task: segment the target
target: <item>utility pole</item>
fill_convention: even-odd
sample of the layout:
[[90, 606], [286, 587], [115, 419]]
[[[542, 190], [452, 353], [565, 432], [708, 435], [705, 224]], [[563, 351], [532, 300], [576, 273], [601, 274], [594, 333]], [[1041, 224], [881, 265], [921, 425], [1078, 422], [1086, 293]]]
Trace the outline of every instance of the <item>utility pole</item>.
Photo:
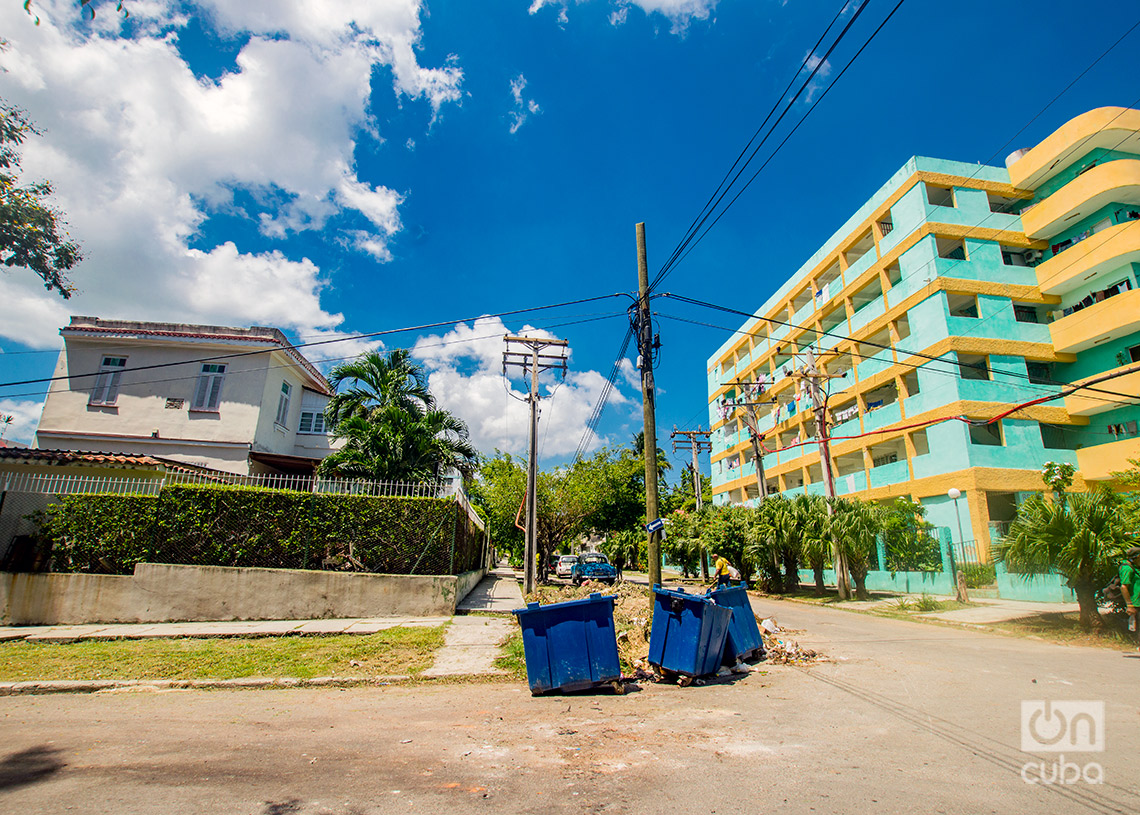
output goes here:
[[[828, 377], [819, 372], [814, 353], [810, 347], [807, 350], [807, 363], [800, 376], [807, 381], [812, 400], [816, 423], [817, 440], [828, 503], [827, 509], [829, 517], [833, 512], [832, 501], [836, 496], [831, 460], [826, 413], [826, 401], [819, 381]], [[851, 595], [846, 559], [833, 535], [833, 559], [835, 567], [838, 597], [842, 600], [850, 599]]]
[[761, 384], [746, 382], [732, 382], [727, 384], [741, 386], [745, 389], [744, 394], [744, 400], [724, 403], [729, 407], [742, 407], [746, 410], [741, 417], [749, 431], [752, 445], [756, 469], [759, 499], [762, 502], [769, 496], [763, 464], [763, 448], [762, 443], [765, 435], [759, 432], [759, 421], [756, 412], [756, 408], [759, 403], [752, 400], [760, 394]]
[[[538, 375], [546, 370], [559, 369], [565, 378], [567, 366], [567, 341], [508, 335], [504, 339], [506, 347], [503, 353], [503, 372], [505, 376], [509, 366], [517, 366], [530, 375], [530, 389], [527, 399], [530, 405], [530, 419], [527, 480], [524, 570], [524, 593], [529, 594], [534, 591], [537, 573], [536, 555], [537, 549], [537, 451], [538, 403], [540, 399], [538, 388]], [[541, 353], [550, 346], [558, 349], [557, 353], [547, 354]], [[513, 350], [523, 347], [527, 350]]]
[[[653, 371], [653, 356], [660, 344], [653, 334], [649, 304], [649, 289], [645, 229], [645, 223], [641, 222], [635, 225], [637, 249], [639, 294], [636, 327], [638, 338], [639, 364], [642, 376], [646, 505], [646, 520], [648, 525], [659, 519], [659, 500], [657, 478], [657, 452], [655, 413], [655, 387]], [[648, 531], [647, 553], [649, 585], [651, 596], [655, 585], [661, 584], [660, 531]]]
[[[693, 479], [697, 512], [701, 510], [703, 506], [699, 454], [703, 452], [711, 452], [712, 445], [709, 439], [711, 431], [703, 430], [698, 426], [697, 430], [681, 431], [674, 426], [674, 431], [670, 434], [674, 453], [681, 449], [690, 449], [692, 453], [692, 461]], [[700, 546], [700, 556], [702, 577], [706, 582], [709, 578], [708, 563], [705, 548], [702, 542]], [[684, 438], [678, 440], [678, 435]]]

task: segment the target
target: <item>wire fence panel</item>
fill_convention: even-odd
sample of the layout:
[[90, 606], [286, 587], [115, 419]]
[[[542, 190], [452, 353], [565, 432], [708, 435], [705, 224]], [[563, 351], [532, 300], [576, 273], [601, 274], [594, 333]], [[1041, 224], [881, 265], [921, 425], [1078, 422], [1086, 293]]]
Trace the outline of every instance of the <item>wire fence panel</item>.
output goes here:
[[240, 485], [184, 476], [161, 478], [105, 478], [23, 474], [0, 480], [0, 568], [13, 572], [49, 568], [57, 571], [129, 574], [138, 562], [304, 569], [330, 569], [395, 574], [455, 574], [480, 567], [484, 550], [484, 528], [457, 480], [428, 483], [337, 481], [298, 477], [240, 477]]

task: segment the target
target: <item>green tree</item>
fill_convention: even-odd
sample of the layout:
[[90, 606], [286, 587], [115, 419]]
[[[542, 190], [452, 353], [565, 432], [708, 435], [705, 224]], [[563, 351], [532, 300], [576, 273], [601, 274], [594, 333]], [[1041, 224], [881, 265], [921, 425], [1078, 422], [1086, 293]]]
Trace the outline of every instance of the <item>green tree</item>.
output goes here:
[[934, 526], [925, 520], [926, 509], [922, 504], [901, 496], [882, 508], [882, 536], [886, 558], [885, 568], [892, 572], [907, 571], [940, 571], [942, 567], [940, 543], [933, 535]]
[[795, 522], [799, 539], [799, 544], [803, 559], [813, 571], [814, 593], [818, 596], [824, 595], [824, 570], [831, 559], [833, 546], [826, 500], [821, 496], [802, 495], [797, 497], [795, 511]]
[[739, 569], [744, 580], [749, 581], [756, 570], [756, 562], [751, 554], [757, 550], [758, 532], [755, 517], [755, 509], [739, 506], [718, 506], [709, 509], [702, 536], [709, 555], [720, 554]]
[[422, 414], [412, 413], [393, 405], [374, 410], [368, 417], [355, 415], [334, 425], [333, 437], [344, 441], [343, 446], [322, 460], [319, 470], [323, 475], [393, 481], [427, 481], [440, 477], [453, 467], [466, 477], [473, 473], [478, 454], [469, 441], [467, 426], [463, 421], [446, 411], [434, 409]]
[[[672, 466], [663, 450], [657, 446], [656, 451], [657, 470], [659, 486], [664, 484], [666, 480], [666, 473], [670, 470]], [[631, 445], [635, 454], [644, 462], [645, 449], [644, 436], [644, 431], [638, 431], [633, 437]]]
[[868, 572], [877, 557], [876, 538], [881, 528], [881, 509], [875, 504], [849, 498], [834, 498], [832, 502], [832, 512], [829, 525], [831, 533], [846, 558], [849, 571], [855, 586], [857, 598], [861, 600], [871, 599], [865, 584]]
[[605, 541], [601, 544], [600, 549], [619, 570], [630, 569], [637, 569], [642, 561], [646, 542], [644, 534], [634, 530], [624, 530], [607, 534]]
[[700, 569], [703, 542], [702, 531], [707, 513], [703, 510], [699, 513], [695, 511], [689, 512], [674, 512], [667, 517], [667, 533], [661, 549], [671, 563], [682, 568], [683, 577], [696, 576]]
[[376, 351], [368, 352], [349, 362], [336, 366], [328, 379], [336, 391], [325, 410], [327, 422], [333, 427], [352, 417], [367, 417], [390, 406], [395, 406], [410, 414], [422, 414], [437, 407], [428, 387], [426, 375], [422, 367], [415, 363], [406, 349], [396, 349], [386, 354]]
[[75, 290], [67, 274], [82, 258], [78, 245], [67, 238], [62, 214], [48, 203], [53, 187], [47, 180], [21, 186], [19, 148], [29, 135], [41, 135], [22, 110], [0, 99], [0, 263], [6, 266], [28, 268], [39, 276], [48, 292], [54, 290], [67, 300]]
[[767, 591], [781, 593], [786, 590], [786, 583], [781, 572], [781, 553], [788, 545], [795, 533], [791, 502], [776, 494], [764, 500], [753, 511], [753, 536], [747, 552], [749, 558], [761, 576], [762, 587]]
[[1076, 593], [1080, 609], [1080, 626], [1086, 630], [1103, 623], [1098, 610], [1095, 592], [1113, 576], [1118, 562], [1127, 546], [1124, 514], [1122, 509], [1126, 499], [1104, 487], [1085, 493], [1070, 494], [1065, 501], [1047, 500], [1042, 493], [1034, 494], [1019, 506], [1017, 515], [1005, 537], [995, 549], [995, 558], [1017, 572], [1044, 573], [1054, 570], [1066, 579], [1068, 586]]
[[[546, 564], [550, 554], [556, 547], [568, 544], [588, 531], [620, 532], [631, 531], [629, 524], [637, 509], [631, 497], [631, 483], [637, 486], [634, 476], [639, 463], [630, 452], [605, 448], [588, 457], [580, 459], [565, 467], [542, 471], [538, 475], [538, 511], [536, 540], [540, 579], [545, 577]], [[525, 462], [498, 452], [495, 458], [482, 462], [473, 490], [477, 501], [486, 511], [492, 525], [492, 534], [502, 530], [506, 537], [495, 541], [501, 546], [504, 541], [522, 551], [523, 535], [514, 525], [524, 498], [526, 486]]]

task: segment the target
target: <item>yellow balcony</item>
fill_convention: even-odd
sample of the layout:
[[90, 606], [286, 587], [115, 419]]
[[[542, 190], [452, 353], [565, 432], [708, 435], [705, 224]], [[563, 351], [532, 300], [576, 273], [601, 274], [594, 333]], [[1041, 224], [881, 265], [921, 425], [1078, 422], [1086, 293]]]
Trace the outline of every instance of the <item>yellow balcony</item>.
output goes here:
[[1140, 153], [1140, 110], [1117, 107], [1104, 107], [1089, 111], [1072, 119], [1008, 167], [1012, 185], [1024, 189], [1035, 189], [1050, 178], [1060, 173], [1095, 149], [1104, 148]]
[[1077, 450], [1078, 469], [1086, 481], [1106, 480], [1112, 477], [1112, 473], [1131, 469], [1130, 459], [1140, 459], [1140, 438], [1130, 438], [1091, 447], [1087, 447]]
[[[1076, 392], [1064, 398], [1065, 407], [1070, 415], [1092, 415], [1120, 407], [1122, 402], [1140, 403], [1140, 369], [1135, 372], [1105, 381], [1093, 387], [1113, 391], [1119, 394], [1135, 394], [1134, 398], [1130, 399], [1084, 390]], [[1111, 373], [1137, 367], [1135, 362], [1105, 373]]]
[[1022, 212], [1021, 219], [1027, 236], [1034, 239], [1045, 239], [1060, 233], [1067, 225], [1076, 223], [1112, 202], [1128, 205], [1140, 205], [1140, 160], [1124, 159], [1104, 163], [1096, 166], [1074, 179], [1041, 202]]
[[1038, 265], [1035, 270], [1040, 290], [1045, 294], [1059, 295], [1076, 288], [1082, 283], [1100, 273], [1132, 263], [1140, 262], [1140, 221], [1130, 221], [1104, 229], [1056, 256]]
[[1140, 331], [1140, 290], [1133, 289], [1097, 303], [1048, 324], [1056, 353], [1076, 353], [1125, 335]]

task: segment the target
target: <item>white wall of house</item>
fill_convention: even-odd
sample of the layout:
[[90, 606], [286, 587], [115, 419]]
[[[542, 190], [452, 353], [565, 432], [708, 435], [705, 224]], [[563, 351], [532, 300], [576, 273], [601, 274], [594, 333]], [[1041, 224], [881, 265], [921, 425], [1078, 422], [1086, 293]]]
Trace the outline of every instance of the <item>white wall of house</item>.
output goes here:
[[[249, 451], [320, 458], [330, 451], [328, 436], [308, 433], [299, 444], [298, 431], [304, 385], [323, 389], [323, 385], [280, 346], [269, 352], [201, 362], [203, 358], [231, 355], [273, 346], [258, 340], [147, 336], [142, 334], [130, 337], [90, 335], [63, 330], [65, 344], [56, 366], [56, 377], [107, 370], [106, 375], [73, 379], [54, 385], [46, 400], [35, 440], [38, 447], [113, 452], [134, 452], [168, 457], [191, 464], [242, 473], [249, 472]], [[216, 401], [204, 383], [203, 364], [225, 365]], [[289, 410], [282, 425], [276, 423], [282, 381], [291, 386]], [[107, 389], [116, 361], [125, 360], [115, 388]], [[144, 370], [132, 370], [153, 365], [166, 366]]]

